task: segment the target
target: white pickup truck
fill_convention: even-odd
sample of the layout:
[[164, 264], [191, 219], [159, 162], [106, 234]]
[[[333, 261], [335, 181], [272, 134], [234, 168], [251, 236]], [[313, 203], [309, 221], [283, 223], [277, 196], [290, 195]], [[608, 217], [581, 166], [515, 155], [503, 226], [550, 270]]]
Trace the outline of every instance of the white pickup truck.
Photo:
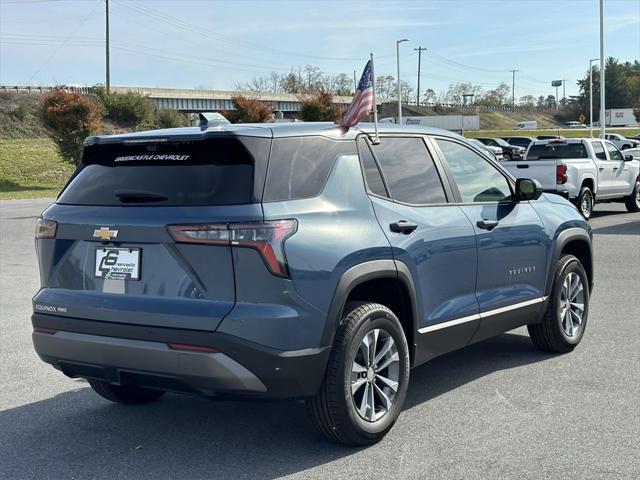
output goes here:
[[595, 203], [606, 201], [623, 201], [629, 212], [640, 212], [640, 163], [630, 155], [625, 155], [612, 143], [605, 140], [586, 138], [567, 139], [540, 140], [530, 143], [523, 161], [502, 162], [501, 166], [507, 170], [516, 178], [532, 178], [538, 180], [546, 191], [559, 194], [571, 200], [586, 219], [590, 218]]

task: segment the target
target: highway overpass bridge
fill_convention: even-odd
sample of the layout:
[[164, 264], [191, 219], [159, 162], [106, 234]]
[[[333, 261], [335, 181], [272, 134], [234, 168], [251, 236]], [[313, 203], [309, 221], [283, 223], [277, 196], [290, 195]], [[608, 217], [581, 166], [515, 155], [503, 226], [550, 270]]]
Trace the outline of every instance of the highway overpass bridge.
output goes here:
[[[234, 109], [230, 98], [240, 95], [255, 98], [284, 114], [294, 114], [298, 112], [300, 107], [300, 101], [304, 99], [304, 95], [281, 93], [205, 90], [135, 87], [123, 87], [113, 86], [110, 91], [121, 93], [134, 92], [147, 96], [158, 108], [175, 110], [192, 113], [203, 112], [217, 112]], [[27, 86], [0, 86], [0, 91], [12, 91], [32, 93], [45, 93], [57, 88], [84, 93], [90, 93], [90, 87], [69, 84], [58, 86], [35, 87]], [[351, 102], [352, 96], [333, 96], [334, 103], [344, 110]]]

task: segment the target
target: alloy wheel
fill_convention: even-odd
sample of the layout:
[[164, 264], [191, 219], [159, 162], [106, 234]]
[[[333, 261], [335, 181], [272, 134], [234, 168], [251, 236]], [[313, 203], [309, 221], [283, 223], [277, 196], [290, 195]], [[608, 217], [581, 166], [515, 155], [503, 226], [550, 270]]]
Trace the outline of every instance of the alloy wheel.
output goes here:
[[582, 197], [581, 202], [581, 211], [583, 215], [585, 218], [589, 218], [592, 208], [592, 200], [590, 194], [585, 193]]
[[393, 338], [385, 329], [373, 329], [364, 336], [359, 345], [352, 363], [350, 392], [356, 410], [363, 419], [369, 422], [374, 422], [381, 419], [392, 407], [398, 393], [400, 373], [400, 359], [397, 347]]
[[574, 272], [570, 272], [565, 278], [562, 287], [560, 298], [560, 316], [564, 332], [568, 337], [572, 337], [576, 335], [580, 329], [583, 322], [584, 312], [584, 308], [585, 295], [583, 283], [579, 275]]

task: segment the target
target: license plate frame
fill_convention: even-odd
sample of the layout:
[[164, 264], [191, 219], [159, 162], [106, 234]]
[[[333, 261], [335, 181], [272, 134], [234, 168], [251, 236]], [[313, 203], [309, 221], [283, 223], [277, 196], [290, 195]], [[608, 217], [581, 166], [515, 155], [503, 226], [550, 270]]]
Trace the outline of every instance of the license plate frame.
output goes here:
[[122, 280], [139, 281], [141, 278], [141, 266], [142, 248], [112, 247], [97, 247], [95, 251], [95, 256], [94, 273], [95, 277], [104, 280]]

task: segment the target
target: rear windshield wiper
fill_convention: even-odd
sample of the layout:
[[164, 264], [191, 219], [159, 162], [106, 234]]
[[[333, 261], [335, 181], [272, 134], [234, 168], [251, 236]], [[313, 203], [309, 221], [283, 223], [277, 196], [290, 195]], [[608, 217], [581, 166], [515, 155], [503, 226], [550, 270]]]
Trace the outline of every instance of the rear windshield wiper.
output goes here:
[[169, 200], [166, 196], [158, 193], [145, 191], [116, 191], [115, 194], [121, 202], [126, 203], [138, 203], [159, 202]]

